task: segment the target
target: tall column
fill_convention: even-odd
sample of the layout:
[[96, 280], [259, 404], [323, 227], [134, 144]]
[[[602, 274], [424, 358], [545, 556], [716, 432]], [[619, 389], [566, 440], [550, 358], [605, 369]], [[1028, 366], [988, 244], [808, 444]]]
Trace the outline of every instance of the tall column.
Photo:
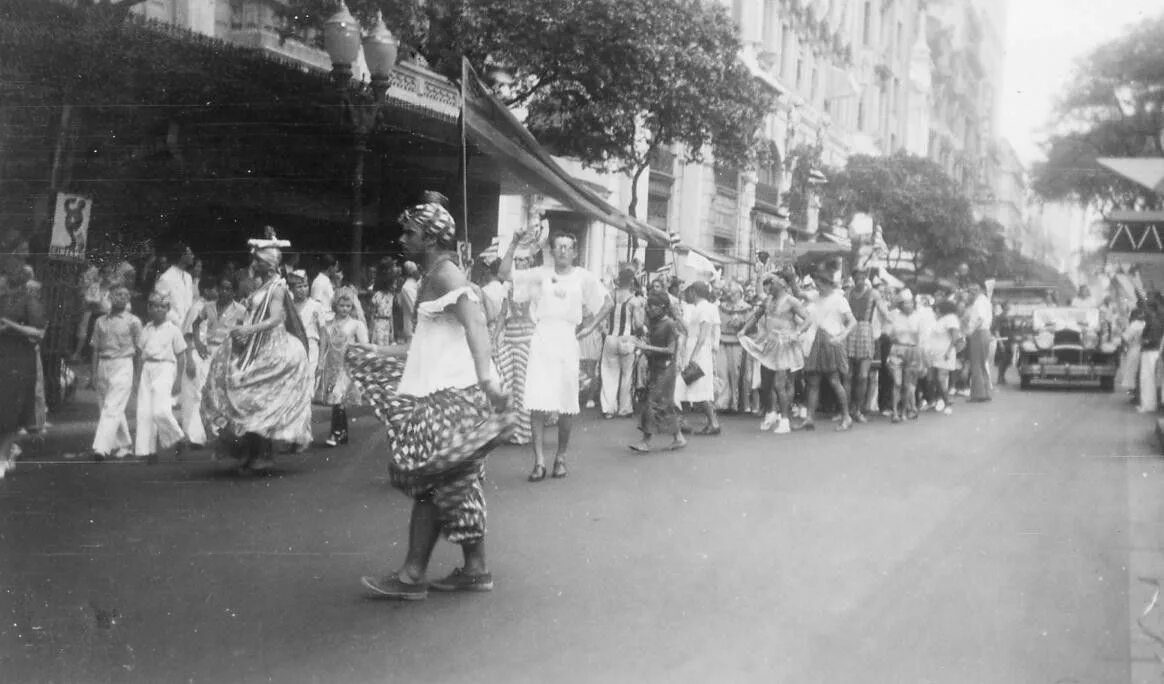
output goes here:
[[[736, 256], [743, 260], [748, 264], [753, 263], [754, 243], [754, 228], [752, 218], [752, 212], [755, 206], [756, 194], [756, 185], [758, 181], [758, 174], [753, 170], [748, 170], [741, 173], [738, 206], [736, 248]], [[747, 277], [748, 266], [744, 265], [736, 265], [731, 267], [731, 271], [725, 270], [727, 274], [742, 277]]]

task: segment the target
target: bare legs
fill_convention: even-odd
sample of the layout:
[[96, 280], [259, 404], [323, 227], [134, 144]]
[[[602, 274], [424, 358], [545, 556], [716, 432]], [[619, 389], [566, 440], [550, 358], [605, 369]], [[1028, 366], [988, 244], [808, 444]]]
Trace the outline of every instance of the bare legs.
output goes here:
[[852, 391], [851, 414], [853, 418], [859, 422], [863, 422], [863, 413], [862, 409], [868, 402], [869, 377], [872, 359], [857, 359], [851, 358], [851, 385]]
[[[440, 535], [441, 527], [437, 506], [430, 499], [419, 499], [414, 502], [411, 515], [409, 533], [409, 545], [405, 561], [398, 574], [399, 580], [410, 585], [424, 582], [431, 556]], [[464, 573], [468, 575], [480, 575], [488, 572], [483, 541], [461, 543], [464, 560]]]
[[[543, 442], [545, 430], [546, 413], [539, 411], [531, 411], [532, 441], [535, 470], [545, 467], [545, 459]], [[557, 447], [555, 455], [555, 471], [558, 471], [558, 464], [565, 464], [575, 416], [570, 414], [559, 414], [557, 427], [558, 435]]]
[[[828, 381], [832, 387], [839, 403], [843, 418], [837, 430], [848, 430], [852, 424], [852, 419], [850, 415], [848, 396], [839, 372], [829, 372]], [[807, 409], [808, 415], [801, 427], [815, 425], [814, 416], [819, 404], [821, 373], [811, 372], [807, 374], [808, 388]]]

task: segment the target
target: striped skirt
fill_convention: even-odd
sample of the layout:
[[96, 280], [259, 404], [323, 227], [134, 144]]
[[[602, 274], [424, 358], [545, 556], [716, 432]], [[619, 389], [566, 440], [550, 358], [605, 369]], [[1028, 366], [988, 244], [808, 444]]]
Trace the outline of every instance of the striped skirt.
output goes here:
[[511, 444], [529, 444], [532, 440], [530, 413], [525, 407], [524, 398], [529, 350], [535, 325], [531, 320], [522, 318], [508, 320], [502, 332], [496, 355], [496, 363], [504, 389], [510, 396], [511, 406], [516, 416], [516, 421], [509, 439]]

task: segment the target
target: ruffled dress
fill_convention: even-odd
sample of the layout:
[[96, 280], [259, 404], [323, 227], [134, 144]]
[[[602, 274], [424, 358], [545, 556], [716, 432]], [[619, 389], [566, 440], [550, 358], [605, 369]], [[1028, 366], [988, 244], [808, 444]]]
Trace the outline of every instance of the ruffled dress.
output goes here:
[[281, 296], [286, 319], [284, 324], [252, 336], [241, 343], [227, 339], [212, 358], [202, 396], [202, 417], [207, 434], [212, 437], [223, 435], [240, 437], [250, 432], [271, 440], [304, 445], [310, 444], [310, 377], [305, 336], [296, 309], [282, 278], [276, 277], [249, 296], [246, 326], [267, 320], [273, 299]]

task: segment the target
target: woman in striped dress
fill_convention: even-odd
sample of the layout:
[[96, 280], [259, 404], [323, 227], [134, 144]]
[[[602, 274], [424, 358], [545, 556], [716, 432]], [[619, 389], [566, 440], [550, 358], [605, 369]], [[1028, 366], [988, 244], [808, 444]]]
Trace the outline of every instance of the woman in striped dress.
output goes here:
[[[535, 324], [530, 314], [530, 303], [528, 297], [523, 301], [516, 301], [512, 290], [507, 297], [505, 318], [501, 332], [497, 362], [505, 391], [510, 396], [511, 408], [517, 419], [509, 438], [510, 443], [523, 445], [532, 442], [532, 432], [530, 412], [524, 406], [524, 391], [529, 350]], [[531, 260], [526, 256], [515, 256], [514, 269], [530, 268]]]

